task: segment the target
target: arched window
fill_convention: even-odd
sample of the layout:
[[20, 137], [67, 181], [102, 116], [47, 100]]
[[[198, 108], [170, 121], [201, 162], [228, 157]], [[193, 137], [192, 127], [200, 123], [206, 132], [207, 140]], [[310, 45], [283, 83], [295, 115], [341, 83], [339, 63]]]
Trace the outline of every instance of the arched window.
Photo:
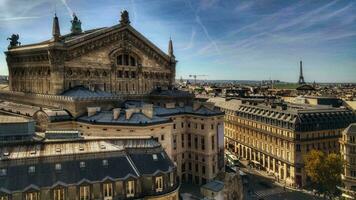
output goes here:
[[117, 57], [117, 65], [133, 66], [137, 66], [138, 65], [138, 61], [136, 57], [136, 56], [131, 55], [127, 54], [122, 54], [118, 56]]

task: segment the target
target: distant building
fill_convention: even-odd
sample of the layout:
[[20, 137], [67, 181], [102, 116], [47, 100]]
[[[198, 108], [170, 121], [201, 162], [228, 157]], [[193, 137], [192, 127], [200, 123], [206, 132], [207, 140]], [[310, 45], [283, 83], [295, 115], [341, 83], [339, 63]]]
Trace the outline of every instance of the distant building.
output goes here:
[[220, 181], [214, 180], [202, 186], [201, 187], [201, 193], [205, 198], [203, 199], [210, 200], [224, 200], [224, 182]]
[[342, 180], [344, 185], [341, 189], [343, 193], [342, 196], [346, 199], [356, 199], [356, 124], [354, 123], [349, 126], [344, 130], [342, 134], [342, 138], [340, 140], [340, 151], [343, 158], [346, 162], [342, 176]]
[[225, 107], [225, 119], [225, 147], [236, 154], [243, 159], [249, 160], [252, 165], [269, 173], [275, 176], [276, 180], [284, 184], [297, 187], [305, 187], [308, 183], [308, 179], [304, 170], [303, 157], [307, 152], [313, 149], [321, 150], [327, 153], [334, 152], [339, 152], [339, 144], [338, 140], [341, 136], [341, 131], [350, 124], [356, 121], [356, 118], [353, 112], [345, 109], [333, 108], [328, 108], [317, 106], [290, 104], [258, 103], [257, 102], [243, 102], [232, 109]]
[[18, 117], [5, 115], [0, 115], [0, 144], [4, 144], [14, 142], [23, 142], [32, 140], [35, 133], [35, 121], [31, 119], [27, 119], [22, 117]]
[[339, 107], [343, 105], [343, 101], [340, 99], [336, 97], [315, 96], [313, 96], [305, 95], [307, 96], [289, 97], [281, 97], [286, 101], [292, 103], [300, 104], [319, 105], [324, 106]]

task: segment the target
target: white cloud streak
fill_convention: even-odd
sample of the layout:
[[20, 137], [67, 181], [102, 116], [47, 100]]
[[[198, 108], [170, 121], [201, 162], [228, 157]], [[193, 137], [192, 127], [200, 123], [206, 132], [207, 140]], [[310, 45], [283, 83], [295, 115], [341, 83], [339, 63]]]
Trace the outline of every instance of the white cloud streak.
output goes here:
[[41, 17], [39, 16], [29, 16], [25, 17], [12, 17], [4, 18], [0, 18], [0, 21], [19, 21], [23, 20], [36, 19]]
[[66, 0], [61, 0], [62, 3], [65, 7], [70, 17], [72, 17], [72, 16], [74, 12], [73, 11], [69, 6]]

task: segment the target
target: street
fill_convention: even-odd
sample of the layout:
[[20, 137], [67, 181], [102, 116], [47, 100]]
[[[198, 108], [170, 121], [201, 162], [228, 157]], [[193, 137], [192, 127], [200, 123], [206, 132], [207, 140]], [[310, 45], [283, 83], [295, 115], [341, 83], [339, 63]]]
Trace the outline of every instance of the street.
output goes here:
[[269, 179], [258, 174], [255, 169], [243, 168], [242, 169], [247, 175], [249, 181], [244, 187], [244, 195], [246, 200], [303, 200], [318, 200], [322, 198], [312, 196], [314, 195], [304, 193], [300, 191], [295, 191], [288, 189], [282, 187], [273, 183], [273, 180]]

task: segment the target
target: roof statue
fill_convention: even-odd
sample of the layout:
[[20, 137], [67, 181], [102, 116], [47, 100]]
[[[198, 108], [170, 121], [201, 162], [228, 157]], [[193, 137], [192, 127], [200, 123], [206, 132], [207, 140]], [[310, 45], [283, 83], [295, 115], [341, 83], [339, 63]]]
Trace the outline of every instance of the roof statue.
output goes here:
[[73, 34], [77, 34], [82, 33], [81, 22], [78, 18], [74, 12], [73, 15], [73, 20], [71, 20], [71, 25], [72, 23], [71, 29], [71, 33]]
[[125, 10], [121, 12], [121, 17], [120, 24], [124, 25], [128, 25], [130, 24], [129, 15], [128, 11], [126, 10]]
[[19, 35], [17, 34], [12, 34], [11, 37], [7, 38], [7, 40], [10, 40], [10, 44], [9, 44], [8, 48], [14, 47], [22, 44], [19, 42], [18, 43], [19, 37]]

